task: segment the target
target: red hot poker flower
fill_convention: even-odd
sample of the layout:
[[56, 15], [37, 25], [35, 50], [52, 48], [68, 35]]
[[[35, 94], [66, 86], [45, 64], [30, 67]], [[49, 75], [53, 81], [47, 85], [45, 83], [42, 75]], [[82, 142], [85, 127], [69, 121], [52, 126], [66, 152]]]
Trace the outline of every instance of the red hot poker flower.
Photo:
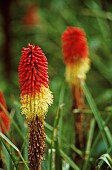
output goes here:
[[25, 114], [28, 121], [29, 122], [36, 118], [36, 115], [40, 116], [44, 115], [47, 111], [48, 109], [48, 105], [52, 104], [52, 94], [48, 86], [49, 81], [48, 78], [48, 73], [47, 71], [48, 69], [46, 56], [45, 55], [39, 46], [36, 46], [28, 44], [28, 48], [23, 48], [22, 51], [22, 56], [20, 59], [19, 68], [18, 66], [19, 79], [21, 95], [20, 94], [21, 99], [22, 109], [22, 114]]
[[48, 110], [48, 105], [51, 105], [53, 101], [53, 97], [48, 85], [49, 81], [48, 78], [48, 74], [47, 69], [48, 71], [47, 61], [46, 57], [39, 46], [36, 46], [28, 44], [28, 48], [23, 48], [22, 53], [22, 57], [21, 57], [18, 70], [19, 74], [19, 78], [21, 94], [20, 96], [21, 100], [22, 108], [21, 107], [22, 113], [23, 114], [25, 114], [28, 123], [30, 136], [29, 143], [28, 156], [30, 163], [30, 170], [40, 170], [41, 164], [42, 159], [43, 161], [44, 149], [45, 146], [44, 141], [45, 137], [44, 128], [44, 120], [45, 114]]
[[[86, 77], [86, 74], [90, 68], [90, 60], [88, 56], [89, 54], [88, 50], [88, 46], [86, 36], [84, 30], [74, 27], [68, 27], [64, 32], [62, 35], [62, 42], [63, 54], [64, 62], [66, 65], [66, 79], [69, 84], [71, 88], [72, 100], [72, 110], [77, 109], [82, 109], [85, 107], [84, 102], [84, 97], [83, 92], [81, 86], [81, 81], [85, 81]], [[78, 149], [82, 149], [84, 146], [84, 142], [83, 125], [84, 117], [83, 112], [79, 112], [79, 114], [75, 115], [75, 120], [74, 124], [75, 130], [75, 139], [76, 137], [75, 145], [76, 145]], [[78, 158], [76, 154], [75, 161], [79, 162], [79, 156]]]
[[82, 29], [75, 27], [68, 27], [64, 32], [62, 35], [62, 43], [63, 55], [64, 61], [66, 65], [66, 77], [67, 83], [68, 81], [70, 85], [76, 85], [78, 83], [79, 79], [81, 80], [85, 80], [86, 78], [86, 74], [88, 71], [90, 67], [90, 59], [88, 57], [89, 53], [88, 50], [88, 46], [85, 33]]
[[82, 29], [74, 27], [68, 27], [64, 32], [62, 36], [62, 44], [64, 59], [65, 64], [74, 64], [77, 60], [81, 59], [85, 59], [88, 55], [88, 47], [86, 37], [84, 31]]
[[[0, 106], [0, 131], [2, 131], [2, 133], [6, 134], [7, 131], [9, 131], [10, 125], [10, 119], [9, 118], [6, 114], [2, 109]], [[7, 109], [4, 97], [2, 92], [0, 89], [0, 103], [4, 108], [4, 110], [5, 108], [7, 112]]]

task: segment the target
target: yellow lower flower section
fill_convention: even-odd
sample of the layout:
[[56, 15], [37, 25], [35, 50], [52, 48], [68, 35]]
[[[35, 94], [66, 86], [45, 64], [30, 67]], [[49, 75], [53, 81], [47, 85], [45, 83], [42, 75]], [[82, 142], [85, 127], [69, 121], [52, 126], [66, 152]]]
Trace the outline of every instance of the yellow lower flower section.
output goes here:
[[86, 73], [89, 71], [90, 67], [90, 62], [89, 58], [85, 58], [87, 59], [80, 60], [75, 63], [76, 64], [68, 65], [66, 67], [66, 77], [67, 83], [68, 81], [70, 85], [76, 85], [79, 81], [80, 80], [85, 80], [86, 78]]
[[25, 95], [23, 95], [21, 96], [22, 112], [20, 113], [25, 114], [27, 121], [29, 122], [36, 118], [36, 114], [39, 117], [45, 114], [48, 110], [48, 105], [51, 105], [53, 102], [53, 97], [52, 93], [49, 88], [47, 88], [44, 86], [42, 86], [40, 91], [38, 94], [37, 92], [35, 96]]

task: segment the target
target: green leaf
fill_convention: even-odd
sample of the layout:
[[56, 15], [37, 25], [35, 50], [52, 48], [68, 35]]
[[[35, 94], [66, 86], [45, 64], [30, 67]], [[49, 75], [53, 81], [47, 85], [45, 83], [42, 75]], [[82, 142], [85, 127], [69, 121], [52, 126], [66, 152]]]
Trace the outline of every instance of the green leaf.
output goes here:
[[16, 161], [13, 155], [14, 154], [11, 154], [9, 147], [5, 144], [4, 140], [15, 150], [17, 151], [26, 168], [29, 170], [28, 166], [27, 166], [26, 162], [21, 154], [21, 153], [17, 147], [3, 134], [0, 132], [0, 137], [2, 141], [10, 155], [13, 160], [14, 163]]
[[102, 118], [100, 113], [99, 110], [98, 110], [94, 100], [89, 91], [89, 90], [84, 82], [81, 82], [82, 87], [87, 100], [92, 111], [99, 127], [101, 133], [105, 144], [107, 151], [108, 149], [108, 148], [112, 146], [112, 138], [111, 133], [109, 129], [106, 125], [103, 119]]
[[103, 154], [103, 156], [102, 154], [98, 160], [100, 160], [98, 164], [98, 167], [101, 168], [101, 166], [102, 166], [104, 162], [112, 169], [112, 159], [109, 154]]
[[0, 137], [6, 141], [8, 141], [6, 142], [10, 144], [8, 145], [11, 145], [14, 149], [15, 150], [18, 152], [19, 152], [19, 149], [8, 139], [5, 135], [0, 132]]

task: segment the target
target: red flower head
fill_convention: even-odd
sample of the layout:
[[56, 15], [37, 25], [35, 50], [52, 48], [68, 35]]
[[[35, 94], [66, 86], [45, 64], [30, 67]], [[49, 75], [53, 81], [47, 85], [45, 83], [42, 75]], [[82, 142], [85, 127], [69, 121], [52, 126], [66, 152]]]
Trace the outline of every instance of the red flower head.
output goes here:
[[[10, 119], [9, 118], [6, 114], [2, 109], [0, 106], [0, 131], [2, 131], [2, 133], [6, 134], [7, 131], [9, 131], [10, 123]], [[0, 103], [4, 108], [7, 112], [7, 109], [4, 97], [2, 92], [0, 89]]]
[[48, 73], [47, 71], [48, 69], [46, 57], [39, 46], [36, 46], [28, 44], [28, 48], [23, 48], [22, 51], [22, 56], [20, 60], [18, 71], [19, 71], [19, 79], [20, 85], [21, 95], [28, 94], [33, 96], [37, 93], [35, 92], [40, 92], [41, 86], [44, 85], [47, 89], [48, 87], [48, 81], [49, 83], [48, 77]]
[[49, 81], [48, 76], [48, 72], [47, 60], [45, 55], [39, 46], [35, 46], [30, 44], [28, 44], [28, 48], [23, 48], [22, 51], [22, 57], [21, 57], [18, 70], [19, 74], [19, 79], [21, 95], [20, 94], [22, 106], [22, 113], [25, 114], [28, 121], [30, 120], [30, 121], [38, 115], [39, 116], [44, 114], [48, 109], [48, 104], [51, 104], [52, 102], [52, 95], [48, 85]]
[[88, 57], [89, 52], [88, 51], [88, 46], [85, 33], [82, 29], [74, 27], [68, 27], [64, 32], [62, 35], [62, 43], [63, 55], [64, 61], [66, 65], [66, 79], [69, 83], [71, 85], [75, 84], [74, 85], [78, 84], [79, 79], [81, 80], [85, 80], [86, 78], [86, 74], [88, 71], [90, 67], [90, 61]]
[[85, 33], [82, 29], [74, 27], [68, 27], [64, 32], [62, 36], [62, 44], [64, 59], [65, 64], [74, 64], [77, 60], [81, 59], [85, 59], [88, 55], [88, 47], [86, 38]]

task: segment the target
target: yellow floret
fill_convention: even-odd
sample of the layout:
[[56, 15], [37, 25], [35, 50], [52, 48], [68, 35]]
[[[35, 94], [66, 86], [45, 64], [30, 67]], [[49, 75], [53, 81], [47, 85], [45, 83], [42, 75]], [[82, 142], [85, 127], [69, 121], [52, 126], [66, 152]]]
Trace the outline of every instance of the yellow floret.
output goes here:
[[77, 61], [75, 64], [70, 65], [70, 64], [66, 66], [66, 78], [67, 82], [71, 85], [76, 85], [79, 80], [85, 80], [86, 78], [86, 73], [89, 71], [90, 67], [90, 62], [89, 58], [87, 58], [85, 59]]
[[44, 86], [42, 86], [40, 91], [38, 94], [37, 92], [35, 96], [26, 95], [22, 95], [21, 98], [21, 102], [22, 106], [21, 108], [22, 112], [20, 113], [25, 114], [26, 118], [28, 122], [33, 121], [31, 120], [35, 119], [36, 115], [39, 117], [45, 114], [48, 110], [48, 105], [51, 105], [53, 102], [53, 97], [52, 93], [49, 88], [47, 88]]

